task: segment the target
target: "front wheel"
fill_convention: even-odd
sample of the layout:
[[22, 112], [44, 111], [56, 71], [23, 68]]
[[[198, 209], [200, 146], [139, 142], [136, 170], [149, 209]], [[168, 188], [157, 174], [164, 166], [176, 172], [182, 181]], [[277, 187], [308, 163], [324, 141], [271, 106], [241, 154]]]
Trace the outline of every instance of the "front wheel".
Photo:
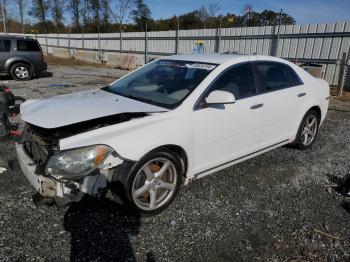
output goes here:
[[294, 143], [293, 144], [298, 148], [302, 150], [306, 150], [312, 146], [315, 140], [318, 133], [319, 123], [320, 117], [317, 111], [310, 109], [305, 115], [301, 123]]
[[146, 215], [154, 215], [159, 213], [169, 206], [174, 199], [180, 189], [182, 180], [180, 160], [176, 153], [166, 150], [161, 150], [163, 151], [149, 153], [132, 167], [130, 174], [126, 176], [122, 174], [118, 174], [118, 179], [123, 186], [123, 190], [118, 193], [124, 191], [125, 193], [128, 204], [130, 205], [140, 213]]

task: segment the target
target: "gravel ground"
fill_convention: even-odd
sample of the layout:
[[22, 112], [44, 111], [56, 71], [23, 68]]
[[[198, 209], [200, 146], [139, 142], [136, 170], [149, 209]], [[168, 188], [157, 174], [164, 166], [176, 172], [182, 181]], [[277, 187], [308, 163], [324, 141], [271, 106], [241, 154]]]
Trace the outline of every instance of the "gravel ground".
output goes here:
[[[128, 213], [115, 204], [107, 201], [86, 199], [67, 208], [58, 210], [54, 207], [35, 207], [31, 199], [34, 191], [18, 169], [11, 169], [15, 162], [14, 142], [9, 140], [0, 141], [0, 167], [10, 167], [10, 171], [0, 174], [0, 261], [7, 261], [152, 261], [350, 261], [350, 207], [349, 200], [333, 192], [328, 176], [343, 177], [350, 171], [350, 103], [332, 100], [328, 116], [312, 149], [308, 151], [298, 151], [294, 149], [283, 147], [196, 181], [184, 187], [169, 209], [156, 217], [142, 218]], [[107, 69], [49, 67], [53, 75], [22, 83], [9, 80], [9, 84], [17, 95], [34, 98], [102, 86], [123, 74], [121, 70]], [[49, 87], [53, 84], [66, 86]]]

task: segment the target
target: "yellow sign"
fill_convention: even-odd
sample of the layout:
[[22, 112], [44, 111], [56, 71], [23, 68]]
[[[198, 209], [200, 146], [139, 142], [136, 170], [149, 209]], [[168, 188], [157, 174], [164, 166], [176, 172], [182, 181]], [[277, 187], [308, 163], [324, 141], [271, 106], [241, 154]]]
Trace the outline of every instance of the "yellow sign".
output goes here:
[[233, 23], [234, 21], [234, 17], [228, 17], [228, 21], [229, 23]]

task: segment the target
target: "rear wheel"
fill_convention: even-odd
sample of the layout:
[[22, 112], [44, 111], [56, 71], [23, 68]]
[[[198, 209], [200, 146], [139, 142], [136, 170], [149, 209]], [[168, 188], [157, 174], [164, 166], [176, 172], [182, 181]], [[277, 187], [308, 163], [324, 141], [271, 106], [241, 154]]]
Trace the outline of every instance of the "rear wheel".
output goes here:
[[25, 63], [17, 63], [13, 65], [10, 70], [10, 74], [13, 79], [19, 81], [26, 81], [31, 79], [32, 77], [32, 71], [30, 65], [29, 65]]
[[294, 143], [293, 144], [298, 148], [302, 150], [305, 150], [311, 147], [315, 141], [318, 131], [320, 118], [319, 114], [316, 110], [310, 109], [306, 114], [303, 119], [301, 123]]
[[123, 189], [113, 193], [125, 192], [126, 197], [120, 196], [123, 199], [127, 199], [128, 204], [134, 209], [140, 213], [146, 215], [153, 215], [159, 213], [169, 206], [177, 194], [180, 188], [182, 180], [181, 170], [181, 166], [178, 155], [168, 150], [164, 150], [157, 152], [151, 152], [138, 162], [132, 169], [129, 175], [118, 174], [119, 183], [123, 185]]

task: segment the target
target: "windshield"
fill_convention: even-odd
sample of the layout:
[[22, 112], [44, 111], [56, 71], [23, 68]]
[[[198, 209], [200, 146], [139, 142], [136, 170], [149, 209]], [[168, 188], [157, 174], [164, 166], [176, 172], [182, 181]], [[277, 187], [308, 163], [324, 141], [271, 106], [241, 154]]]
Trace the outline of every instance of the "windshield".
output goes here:
[[104, 88], [104, 90], [110, 92], [137, 100], [170, 109], [177, 107], [204, 79], [217, 65], [208, 63], [201, 63], [188, 61], [168, 60], [157, 60], [130, 74], [111, 85]]

